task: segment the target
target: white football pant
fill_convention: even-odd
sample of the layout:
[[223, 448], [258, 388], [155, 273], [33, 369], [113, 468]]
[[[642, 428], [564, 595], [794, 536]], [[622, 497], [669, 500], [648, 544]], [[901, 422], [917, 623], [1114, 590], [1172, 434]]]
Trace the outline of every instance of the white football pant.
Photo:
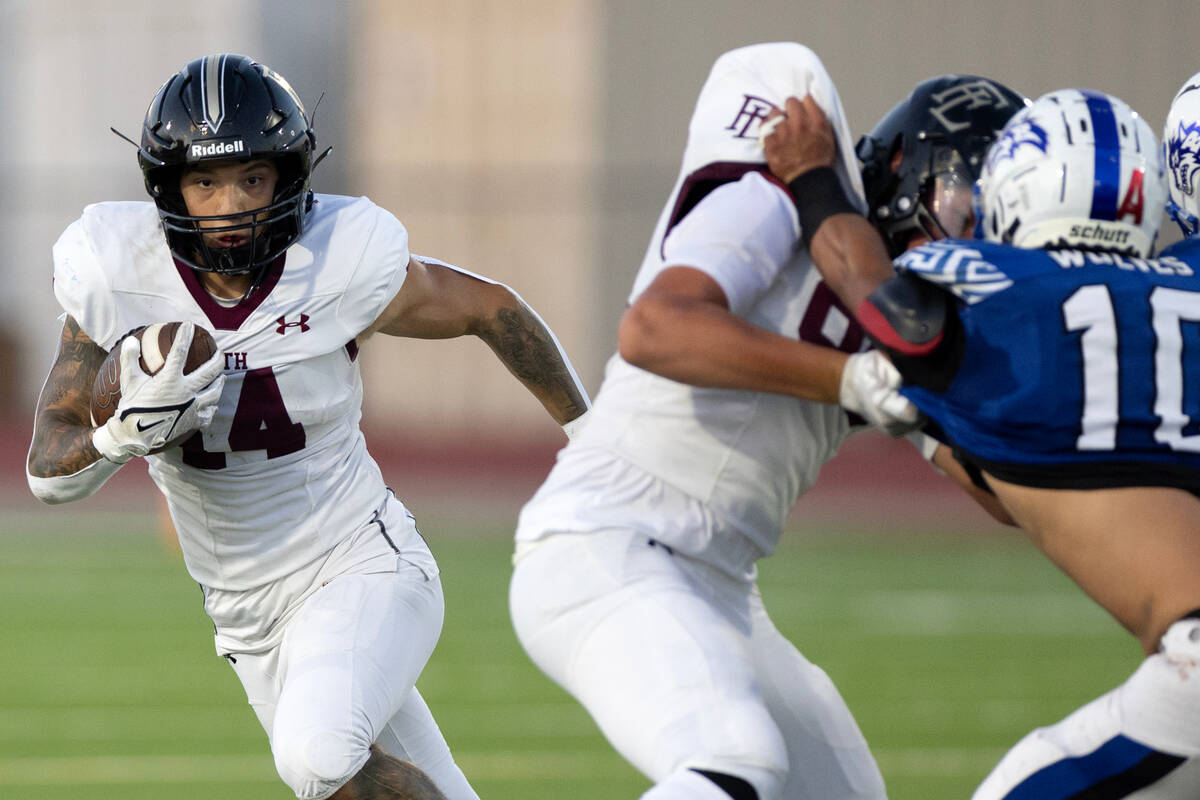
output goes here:
[[348, 574], [333, 579], [316, 591], [289, 622], [280, 646], [264, 653], [234, 654], [232, 664], [268, 736], [279, 774], [301, 800], [319, 800], [332, 794], [364, 766], [371, 743], [422, 768], [451, 800], [479, 800], [453, 759], [430, 712], [414, 686], [440, 635], [444, 608], [440, 580], [401, 560], [395, 573]]
[[515, 567], [510, 590], [510, 606], [516, 633], [529, 656], [544, 672], [582, 703], [620, 754], [658, 784], [643, 797], [658, 800], [679, 797], [728, 797], [708, 781], [686, 770], [696, 768], [732, 775], [752, 783], [761, 800], [856, 800], [885, 798], [882, 778], [863, 737], [839, 693], [822, 670], [810, 663], [772, 626], [755, 585], [738, 580], [702, 562], [673, 553], [644, 537], [623, 530], [597, 533], [553, 535], [523, 555]]
[[1142, 800], [1194, 800], [1200, 796], [1200, 619], [1186, 619], [1175, 623], [1162, 638], [1160, 651], [1146, 659], [1124, 684], [1077, 710], [1057, 724], [1031, 732], [1009, 751], [973, 795], [973, 800], [1057, 800], [1077, 797]]

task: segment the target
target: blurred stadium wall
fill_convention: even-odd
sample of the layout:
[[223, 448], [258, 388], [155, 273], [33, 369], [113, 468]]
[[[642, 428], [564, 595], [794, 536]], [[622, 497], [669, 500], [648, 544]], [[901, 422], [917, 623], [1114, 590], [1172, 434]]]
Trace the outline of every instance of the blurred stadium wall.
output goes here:
[[[349, 0], [303, 3], [282, 0], [220, 0], [191, 4], [124, 0], [0, 0], [0, 268], [7, 291], [0, 294], [0, 417], [15, 425], [14, 441], [27, 440], [28, 415], [50, 359], [59, 325], [50, 283], [50, 244], [87, 202], [145, 198], [132, 147], [109, 132], [110, 125], [137, 139], [144, 107], [161, 82], [190, 59], [217, 51], [247, 52], [288, 76], [314, 113], [320, 144], [335, 147], [314, 178], [316, 190], [367, 195], [396, 214], [410, 229], [412, 248], [511, 284], [546, 318], [568, 350], [590, 392], [597, 390], [628, 289], [658, 212], [675, 179], [692, 103], [716, 55], [750, 42], [793, 39], [818, 52], [837, 83], [853, 129], [863, 133], [918, 81], [947, 71], [987, 74], [1029, 95], [1068, 85], [1102, 88], [1132, 103], [1158, 131], [1175, 88], [1200, 67], [1194, 44], [1194, 2], [1179, 0], [1058, 4], [1035, 0], [925, 0], [913, 3], [849, 0], [482, 0]], [[538, 406], [478, 341], [418, 342], [380, 339], [364, 350], [368, 427], [410, 440], [432, 458], [442, 442], [481, 441], [549, 451], [559, 434]]]

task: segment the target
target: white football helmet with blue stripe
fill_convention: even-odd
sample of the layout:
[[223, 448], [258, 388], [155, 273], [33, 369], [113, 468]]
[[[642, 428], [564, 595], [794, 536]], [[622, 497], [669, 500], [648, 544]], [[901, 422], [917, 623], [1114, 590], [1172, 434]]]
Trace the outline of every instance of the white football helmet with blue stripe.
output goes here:
[[1047, 93], [1012, 118], [990, 148], [976, 190], [977, 234], [988, 240], [1027, 248], [1062, 247], [1116, 252], [1143, 257], [1150, 253], [1160, 225], [1166, 200], [1162, 149], [1148, 124], [1123, 101], [1098, 91], [1066, 89]]
[[1185, 236], [1200, 235], [1200, 72], [1186, 81], [1174, 98], [1166, 119], [1163, 135], [1163, 145], [1167, 171], [1169, 199], [1167, 209], [1168, 215], [1178, 223]]

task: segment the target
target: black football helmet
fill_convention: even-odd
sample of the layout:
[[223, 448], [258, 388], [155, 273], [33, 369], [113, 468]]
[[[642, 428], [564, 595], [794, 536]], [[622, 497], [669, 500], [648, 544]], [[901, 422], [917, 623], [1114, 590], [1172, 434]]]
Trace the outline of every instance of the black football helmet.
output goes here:
[[988, 148], [1010, 117], [1030, 102], [1026, 98], [993, 80], [971, 75], [944, 75], [920, 82], [907, 98], [891, 109], [857, 145], [870, 220], [882, 235], [893, 258], [903, 252], [913, 234], [919, 232], [934, 240], [959, 235], [971, 212], [971, 196]]
[[[156, 203], [170, 249], [176, 258], [197, 270], [233, 275], [249, 274], [256, 287], [268, 265], [298, 239], [313, 198], [309, 187], [316, 138], [300, 99], [285, 78], [242, 54], [215, 54], [192, 61], [160, 87], [146, 112], [138, 155], [147, 190]], [[246, 161], [267, 158], [274, 160], [279, 175], [273, 203], [254, 212], [206, 217], [189, 215], [180, 190], [180, 179], [186, 169], [203, 161], [234, 158]], [[205, 234], [237, 232], [248, 235], [249, 243], [228, 249], [209, 245], [202, 234], [200, 223], [227, 220], [229, 225], [202, 229]], [[252, 222], [243, 221], [252, 213]]]

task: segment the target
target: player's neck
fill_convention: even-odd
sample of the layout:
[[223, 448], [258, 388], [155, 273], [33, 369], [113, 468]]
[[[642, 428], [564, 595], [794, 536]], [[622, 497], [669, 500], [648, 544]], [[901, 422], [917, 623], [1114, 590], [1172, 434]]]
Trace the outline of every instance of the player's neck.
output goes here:
[[238, 300], [245, 296], [251, 287], [251, 278], [246, 275], [226, 275], [210, 272], [198, 272], [198, 276], [202, 287], [212, 296], [221, 300]]

